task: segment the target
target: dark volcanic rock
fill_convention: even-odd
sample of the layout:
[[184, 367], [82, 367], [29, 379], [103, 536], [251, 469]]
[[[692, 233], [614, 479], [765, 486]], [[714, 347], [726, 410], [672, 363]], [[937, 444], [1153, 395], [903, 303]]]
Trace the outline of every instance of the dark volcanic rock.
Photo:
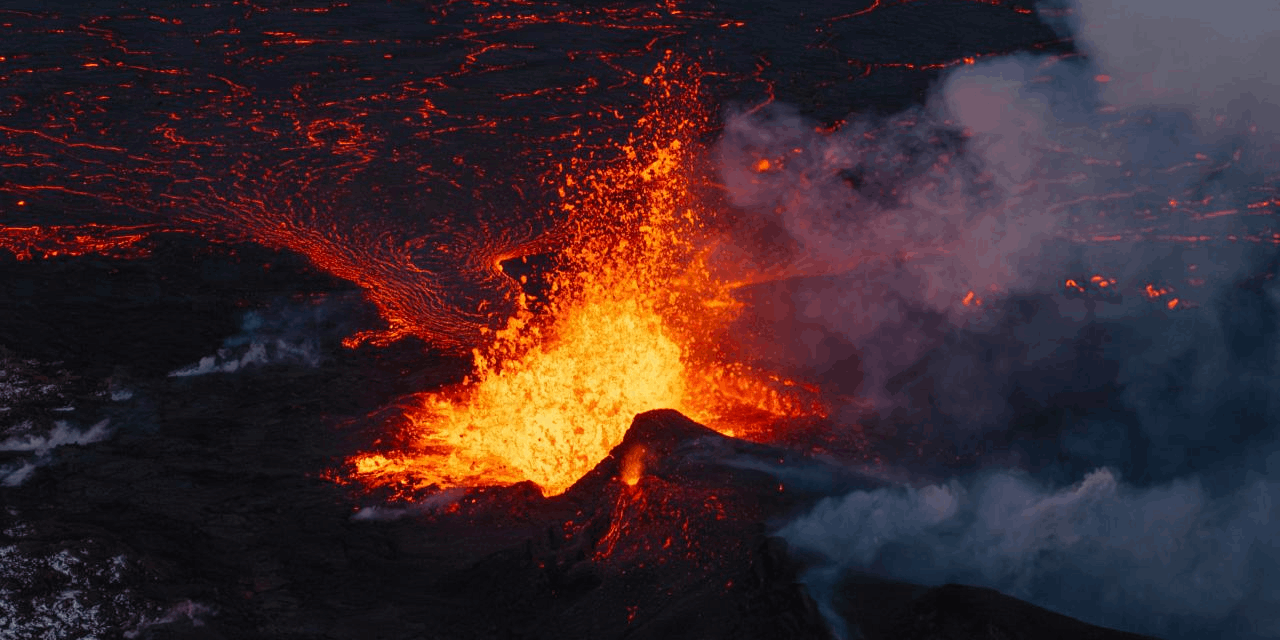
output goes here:
[[[77, 636], [159, 638], [829, 638], [827, 625], [799, 579], [804, 568], [770, 532], [777, 523], [807, 508], [821, 495], [875, 486], [879, 483], [784, 450], [725, 437], [668, 410], [641, 414], [614, 452], [563, 495], [547, 499], [528, 483], [439, 495], [403, 511], [380, 507], [391, 518], [352, 518], [354, 495], [320, 476], [356, 435], [329, 427], [331, 414], [350, 415], [352, 397], [334, 391], [354, 385], [395, 388], [398, 373], [357, 359], [318, 370], [282, 369], [136, 385], [139, 396], [183, 399], [157, 405], [152, 426], [142, 430], [123, 422], [106, 441], [64, 447], [21, 488], [0, 488], [6, 506], [0, 544], [7, 567], [0, 588], [24, 601], [1, 618], [11, 629]], [[860, 621], [869, 638], [1031, 638], [1042, 627], [1085, 638], [1133, 638], [1097, 630], [987, 590], [848, 583], [845, 614]], [[623, 481], [626, 461], [641, 463], [634, 485]], [[373, 396], [368, 407], [387, 401]]]
[[1152, 640], [1147, 636], [1093, 626], [1002, 594], [991, 589], [951, 584], [931, 588], [884, 580], [864, 575], [848, 575], [841, 586], [840, 613], [869, 640]]
[[[625, 637], [632, 638], [825, 638], [829, 635], [815, 605], [798, 583], [799, 566], [786, 555], [784, 542], [767, 536], [766, 520], [797, 506], [802, 498], [788, 498], [776, 479], [764, 472], [727, 464], [744, 458], [779, 459], [790, 455], [779, 450], [727, 438], [672, 411], [654, 411], [638, 416], [624, 439], [606, 459], [563, 495], [546, 501], [543, 512], [567, 514], [563, 521], [547, 518], [546, 535], [491, 556], [451, 576], [448, 581], [470, 590], [475, 616], [498, 608], [508, 613], [506, 631], [518, 637], [573, 638]], [[643, 470], [634, 486], [621, 481], [623, 461], [639, 449]]]

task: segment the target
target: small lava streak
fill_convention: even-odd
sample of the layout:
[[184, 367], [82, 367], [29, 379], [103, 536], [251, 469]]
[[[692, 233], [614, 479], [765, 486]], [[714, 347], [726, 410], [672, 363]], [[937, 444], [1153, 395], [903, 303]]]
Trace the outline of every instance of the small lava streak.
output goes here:
[[623, 484], [634, 487], [639, 483], [644, 471], [644, 462], [647, 449], [641, 445], [637, 445], [627, 451], [622, 461], [620, 471], [620, 479]]
[[[1151, 282], [1144, 286], [1144, 293], [1148, 299], [1153, 301], [1165, 299], [1163, 303], [1167, 309], [1172, 310], [1180, 306], [1186, 308], [1195, 305], [1189, 305], [1182, 302], [1180, 298], [1171, 296], [1175, 290], [1171, 287], [1157, 286]], [[1196, 286], [1204, 281], [1200, 281], [1190, 280], [1191, 286]]]

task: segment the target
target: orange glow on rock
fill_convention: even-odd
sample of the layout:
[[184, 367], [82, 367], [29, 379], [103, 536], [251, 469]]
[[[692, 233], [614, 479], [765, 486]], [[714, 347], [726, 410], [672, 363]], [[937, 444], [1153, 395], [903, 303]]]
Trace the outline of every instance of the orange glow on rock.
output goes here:
[[1096, 274], [1090, 277], [1089, 282], [1100, 289], [1105, 289], [1116, 284], [1116, 279], [1106, 277], [1099, 274]]
[[1158, 288], [1152, 284], [1148, 283], [1145, 287], [1144, 291], [1147, 296], [1152, 299], [1156, 299], [1169, 293], [1170, 290], [1162, 287]]
[[644, 472], [644, 457], [647, 452], [644, 446], [635, 446], [626, 453], [622, 462], [620, 474], [620, 480], [628, 486], [633, 486], [637, 485]]

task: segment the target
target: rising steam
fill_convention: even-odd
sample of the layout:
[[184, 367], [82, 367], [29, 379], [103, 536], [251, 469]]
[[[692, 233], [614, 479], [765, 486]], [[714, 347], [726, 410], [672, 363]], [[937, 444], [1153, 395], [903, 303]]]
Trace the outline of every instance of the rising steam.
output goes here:
[[[954, 581], [990, 586], [1094, 623], [1172, 637], [1275, 637], [1280, 624], [1270, 612], [1280, 598], [1280, 544], [1274, 527], [1277, 462], [1278, 291], [1273, 282], [1277, 196], [1280, 81], [1274, 71], [1280, 15], [1274, 7], [1088, 0], [1045, 16], [1073, 34], [1086, 59], [1019, 55], [956, 68], [942, 77], [926, 105], [888, 119], [858, 118], [829, 131], [783, 107], [730, 115], [718, 155], [730, 202], [740, 213], [738, 251], [723, 258], [748, 267], [787, 313], [774, 311], [772, 337], [795, 347], [760, 353], [815, 372], [842, 371], [840, 359], [856, 361], [858, 393], [884, 421], [905, 415], [934, 426], [937, 437], [980, 454], [979, 463], [1018, 469], [977, 471], [928, 488], [859, 492], [826, 502], [781, 530], [792, 542], [826, 560], [810, 582], [821, 592], [835, 569], [856, 569], [932, 584]], [[844, 415], [850, 422], [867, 416], [863, 407], [850, 405]], [[916, 466], [911, 470], [934, 477], [945, 470]]]

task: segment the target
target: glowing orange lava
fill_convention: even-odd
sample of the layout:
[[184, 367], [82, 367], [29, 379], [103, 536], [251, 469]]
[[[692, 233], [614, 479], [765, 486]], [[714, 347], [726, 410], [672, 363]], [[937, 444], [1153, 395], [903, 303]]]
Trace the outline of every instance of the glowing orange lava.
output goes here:
[[19, 261], [62, 256], [72, 256], [100, 255], [106, 257], [128, 259], [139, 258], [148, 255], [148, 250], [139, 244], [150, 235], [167, 230], [157, 225], [120, 226], [89, 224], [74, 226], [44, 226], [0, 227], [0, 250], [8, 251]]
[[635, 414], [657, 408], [672, 408], [730, 434], [735, 429], [725, 416], [754, 412], [755, 417], [813, 415], [822, 408], [803, 399], [803, 389], [788, 381], [756, 375], [745, 366], [717, 361], [715, 343], [737, 311], [727, 283], [713, 276], [702, 247], [709, 215], [690, 191], [690, 169], [698, 152], [694, 142], [707, 123], [698, 101], [696, 73], [667, 59], [644, 83], [656, 91], [636, 134], [621, 147], [618, 162], [582, 176], [566, 176], [561, 207], [572, 244], [563, 252], [563, 266], [552, 278], [551, 293], [538, 314], [531, 312], [530, 299], [521, 297], [519, 312], [488, 346], [474, 351], [474, 373], [459, 389], [423, 394], [408, 416], [408, 449], [359, 455], [351, 460], [356, 476], [369, 484], [412, 488], [506, 484], [531, 479], [549, 495], [563, 492], [618, 445]]

